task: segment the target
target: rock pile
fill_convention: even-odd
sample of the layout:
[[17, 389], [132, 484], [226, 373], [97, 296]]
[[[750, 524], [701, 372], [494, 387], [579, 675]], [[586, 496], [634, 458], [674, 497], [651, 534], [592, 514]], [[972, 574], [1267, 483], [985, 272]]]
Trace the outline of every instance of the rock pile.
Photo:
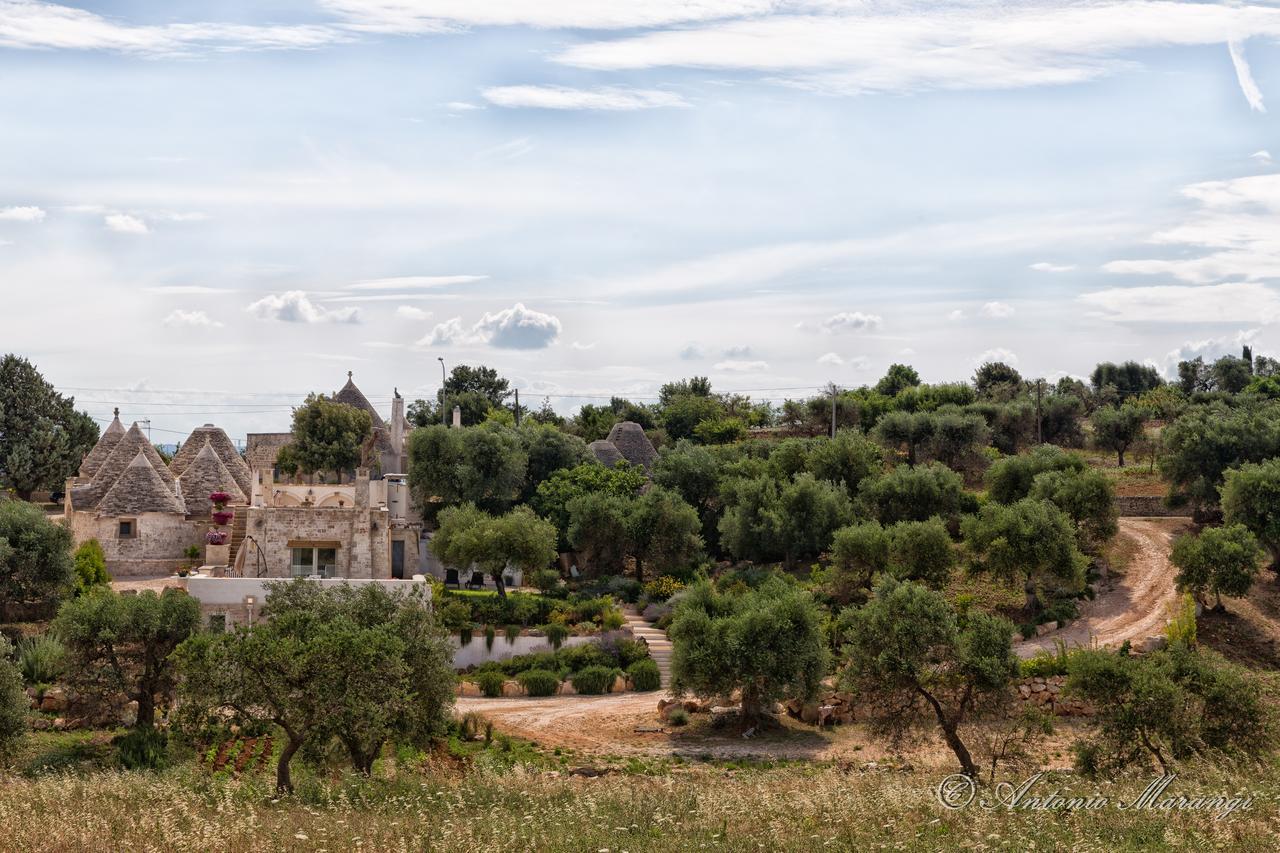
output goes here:
[[1091, 716], [1095, 710], [1081, 699], [1065, 696], [1063, 692], [1066, 676], [1024, 678], [1015, 683], [1013, 691], [1018, 700], [1040, 706], [1046, 712], [1056, 716]]

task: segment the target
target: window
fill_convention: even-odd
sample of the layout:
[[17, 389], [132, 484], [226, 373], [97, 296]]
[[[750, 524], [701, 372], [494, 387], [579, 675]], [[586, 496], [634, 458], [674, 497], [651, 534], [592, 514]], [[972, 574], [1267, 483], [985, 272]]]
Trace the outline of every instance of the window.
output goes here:
[[337, 549], [333, 547], [296, 546], [291, 548], [291, 577], [303, 577], [318, 576], [328, 578], [337, 577]]
[[291, 577], [306, 577], [315, 574], [315, 548], [300, 548], [296, 547], [291, 549], [292, 554], [291, 567]]
[[121, 519], [118, 523], [118, 538], [123, 539], [136, 538], [136, 521], [133, 519]]

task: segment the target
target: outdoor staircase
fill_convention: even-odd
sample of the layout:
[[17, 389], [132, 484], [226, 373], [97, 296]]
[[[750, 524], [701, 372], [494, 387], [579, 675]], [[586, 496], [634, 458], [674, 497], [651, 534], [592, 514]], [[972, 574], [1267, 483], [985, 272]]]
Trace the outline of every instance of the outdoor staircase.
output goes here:
[[236, 557], [247, 533], [247, 515], [246, 508], [239, 508], [234, 515], [231, 528], [230, 545], [230, 565], [235, 565]]
[[650, 655], [657, 665], [660, 673], [662, 687], [670, 686], [671, 673], [672, 645], [665, 632], [654, 627], [642, 617], [633, 605], [628, 605], [624, 610], [625, 623], [637, 639], [644, 639], [648, 646]]

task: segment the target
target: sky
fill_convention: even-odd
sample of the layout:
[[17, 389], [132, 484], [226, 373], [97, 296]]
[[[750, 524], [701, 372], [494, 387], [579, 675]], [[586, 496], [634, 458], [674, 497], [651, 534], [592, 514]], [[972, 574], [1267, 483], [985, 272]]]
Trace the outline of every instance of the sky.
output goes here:
[[1170, 376], [1180, 358], [1236, 352], [1280, 353], [1280, 140], [1272, 107], [1280, 109], [1280, 3], [772, 0], [267, 0], [57, 3], [0, 0], [0, 351], [20, 353], [104, 424], [118, 405], [124, 421], [150, 419], [155, 441], [175, 441], [205, 421], [243, 434], [288, 429], [291, 407], [309, 391], [334, 392], [348, 373], [385, 414], [394, 388], [410, 400], [437, 392], [441, 362], [493, 365], [536, 407], [545, 396], [562, 413], [616, 394], [647, 402], [666, 379], [706, 374], [716, 388], [774, 400], [874, 382], [892, 362], [912, 363], [927, 381], [966, 380], [983, 360], [1006, 360], [1028, 376], [1087, 375], [1098, 360], [1148, 360]]

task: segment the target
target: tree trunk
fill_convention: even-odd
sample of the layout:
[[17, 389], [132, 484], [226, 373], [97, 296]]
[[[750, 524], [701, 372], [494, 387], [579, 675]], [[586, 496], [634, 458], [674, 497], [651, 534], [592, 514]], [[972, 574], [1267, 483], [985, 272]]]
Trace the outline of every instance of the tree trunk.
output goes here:
[[34, 489], [23, 489], [15, 487], [14, 491], [18, 498], [26, 502], [30, 502]]
[[1036, 594], [1036, 587], [1032, 577], [1028, 576], [1024, 584], [1024, 590], [1025, 596], [1024, 607], [1030, 614], [1035, 615], [1039, 613], [1040, 608], [1040, 604]]
[[634, 557], [636, 580], [642, 584], [644, 581], [644, 564], [642, 559], [638, 557]]
[[499, 598], [506, 598], [506, 590], [502, 571], [492, 573], [491, 577], [492, 577], [494, 581], [497, 594]]
[[290, 770], [290, 761], [302, 744], [301, 740], [290, 736], [280, 755], [277, 766], [277, 793], [292, 793], [294, 789], [292, 784]]
[[1124, 450], [1117, 450], [1118, 458], [1118, 467], [1123, 469], [1124, 465]]
[[137, 729], [149, 729], [154, 727], [155, 710], [154, 695], [148, 690], [144, 689], [137, 694], [138, 709], [135, 727]]
[[1226, 608], [1223, 604], [1220, 591], [1216, 589], [1214, 590], [1215, 598], [1215, 604], [1213, 608], [1215, 612], [1225, 612]]
[[358, 743], [353, 740], [344, 740], [353, 766], [356, 771], [365, 776], [371, 776], [374, 762], [381, 751], [381, 743], [375, 744], [368, 752], [364, 751]]
[[953, 718], [947, 715], [939, 702], [928, 692], [920, 688], [919, 691], [934, 709], [937, 720], [943, 732], [945, 741], [961, 765], [963, 773], [976, 781], [980, 778], [980, 772], [970, 753], [958, 734], [959, 716]]
[[743, 731], [760, 725], [765, 722], [768, 716], [765, 711], [758, 692], [754, 686], [748, 685], [743, 687], [741, 694], [741, 702], [740, 723]]

